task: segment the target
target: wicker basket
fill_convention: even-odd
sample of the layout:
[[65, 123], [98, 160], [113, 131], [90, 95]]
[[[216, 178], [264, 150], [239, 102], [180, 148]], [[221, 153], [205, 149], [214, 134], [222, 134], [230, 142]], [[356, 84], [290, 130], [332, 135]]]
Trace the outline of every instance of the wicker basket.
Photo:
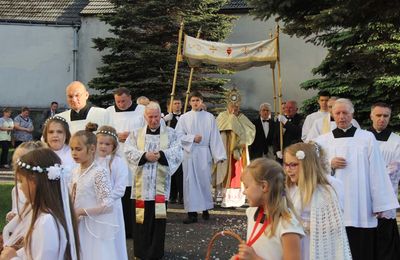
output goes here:
[[224, 231], [219, 232], [214, 235], [210, 241], [207, 249], [206, 260], [210, 260], [212, 248], [214, 243], [217, 238], [225, 236], [229, 236], [234, 238], [238, 240], [239, 243], [244, 243], [245, 241], [237, 234], [232, 231], [228, 230], [224, 230]]

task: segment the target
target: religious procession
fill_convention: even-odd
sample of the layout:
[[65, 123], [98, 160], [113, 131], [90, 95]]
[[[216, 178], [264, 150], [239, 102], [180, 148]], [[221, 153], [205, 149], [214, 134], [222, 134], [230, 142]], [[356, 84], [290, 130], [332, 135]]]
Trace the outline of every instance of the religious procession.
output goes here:
[[[167, 0], [133, 4], [132, 1], [90, 1], [83, 4], [78, 16], [83, 26], [99, 2], [111, 10], [101, 19], [116, 27], [110, 31], [123, 37], [130, 33], [138, 37], [139, 45], [125, 40], [121, 46], [114, 42], [113, 54], [104, 54], [102, 62], [110, 66], [97, 68], [102, 76], [87, 81], [74, 60], [68, 70], [74, 77], [61, 87], [46, 93], [37, 87], [38, 96], [62, 95], [67, 107], [64, 111], [59, 107], [64, 101], [51, 101], [50, 108], [40, 113], [40, 123], [33, 121], [31, 105], [23, 105], [20, 114], [11, 117], [16, 106], [0, 98], [3, 116], [0, 118], [1, 169], [14, 177], [3, 197], [3, 185], [0, 178], [1, 218], [4, 211], [4, 224], [0, 226], [0, 260], [112, 260], [142, 259], [400, 260], [399, 207], [398, 188], [400, 182], [400, 136], [398, 134], [397, 95], [390, 88], [381, 97], [378, 86], [385, 78], [378, 79], [372, 92], [355, 88], [346, 90], [346, 76], [335, 80], [343, 85], [335, 85], [327, 74], [326, 80], [312, 79], [305, 84], [307, 89], [317, 89], [307, 101], [290, 96], [290, 90], [285, 90], [282, 56], [291, 51], [282, 44], [283, 32], [296, 36], [294, 23], [299, 20], [269, 2], [264, 5], [258, 1], [189, 1], [193, 6], [175, 3], [170, 7]], [[226, 18], [235, 8], [246, 11], [261, 19], [276, 14], [276, 22], [284, 23], [284, 30], [275, 22], [271, 34], [259, 41], [243, 42], [225, 41], [204, 37], [213, 29], [205, 25], [196, 31], [189, 18], [173, 17], [175, 34], [155, 49], [160, 53], [174, 52], [175, 63], [168, 59], [168, 71], [165, 71], [154, 56], [148, 73], [156, 73], [154, 77], [145, 77], [146, 86], [126, 76], [126, 65], [122, 59], [134, 54], [116, 49], [137, 48], [137, 57], [146, 26], [132, 27], [129, 33], [114, 24], [129, 11], [149, 12], [146, 19], [135, 13], [142, 23], [167, 8], [172, 13], [200, 6], [202, 11], [218, 3], [219, 8], [212, 12], [227, 10]], [[217, 72], [230, 71], [251, 74], [253, 69], [263, 69], [263, 82], [269, 81], [269, 96], [251, 97], [246, 88], [220, 79]], [[173, 250], [165, 252], [170, 239], [184, 248], [186, 243], [204, 244], [196, 256], [187, 257]], [[209, 238], [199, 235], [218, 218], [233, 211], [230, 223], [212, 228]], [[23, 32], [28, 26], [19, 29], [19, 23], [27, 22], [21, 18], [6, 18], [11, 30]], [[180, 233], [192, 231], [194, 235], [185, 242], [184, 235], [172, 238], [171, 225], [178, 227]], [[104, 49], [107, 39], [92, 38], [98, 49]], [[7, 97], [16, 96], [25, 104], [24, 96], [7, 88]], [[161, 42], [164, 37], [154, 34], [146, 51], [149, 53], [155, 37]], [[60, 30], [69, 27], [58, 20], [53, 25]], [[139, 64], [131, 63], [130, 69], [143, 73]], [[118, 77], [110, 81], [101, 81], [110, 76], [112, 69]], [[83, 29], [73, 26], [74, 40]], [[311, 10], [311, 7], [291, 6], [286, 8]], [[111, 63], [111, 56], [118, 52], [118, 62]], [[310, 16], [303, 23], [319, 23]], [[225, 254], [212, 255], [231, 247]], [[361, 90], [363, 101], [355, 93]], [[22, 7], [27, 1], [17, 0]], [[327, 57], [335, 55], [331, 48]], [[0, 73], [7, 73], [0, 64]], [[330, 87], [309, 87], [319, 84]], [[255, 107], [253, 114], [246, 108]], [[234, 225], [244, 232], [236, 232]], [[15, 5], [6, 6], [15, 11]], [[235, 212], [242, 213], [244, 221]], [[40, 22], [31, 27], [37, 29]], [[155, 83], [158, 79], [162, 88]]]

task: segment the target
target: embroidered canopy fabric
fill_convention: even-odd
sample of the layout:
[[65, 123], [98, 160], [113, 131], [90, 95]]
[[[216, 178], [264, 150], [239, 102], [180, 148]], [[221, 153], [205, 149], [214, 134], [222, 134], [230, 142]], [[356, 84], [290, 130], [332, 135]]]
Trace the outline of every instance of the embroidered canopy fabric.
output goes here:
[[216, 65], [222, 68], [234, 70], [244, 70], [256, 66], [262, 66], [275, 63], [277, 60], [277, 52], [276, 48], [277, 44], [277, 38], [250, 43], [238, 44], [234, 44], [206, 41], [185, 35], [184, 43], [183, 56], [186, 57], [190, 67], [198, 67], [203, 63]]

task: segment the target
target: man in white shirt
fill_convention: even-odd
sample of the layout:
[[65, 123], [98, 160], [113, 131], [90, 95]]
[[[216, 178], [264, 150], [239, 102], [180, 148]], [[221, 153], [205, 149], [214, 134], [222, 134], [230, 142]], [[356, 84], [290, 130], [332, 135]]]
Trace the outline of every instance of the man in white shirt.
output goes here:
[[346, 99], [337, 99], [332, 109], [337, 128], [326, 134], [319, 136], [316, 140], [322, 147], [326, 151], [328, 159], [334, 172], [335, 177], [342, 181], [344, 188], [344, 222], [349, 240], [350, 247], [353, 259], [357, 260], [374, 259], [375, 251], [375, 244], [377, 221], [375, 216], [384, 211], [393, 209], [399, 206], [396, 196], [392, 193], [388, 194], [388, 190], [392, 189], [389, 177], [386, 173], [385, 165], [378, 145], [373, 134], [367, 131], [354, 127], [351, 122], [353, 118], [354, 108], [350, 100]]
[[309, 114], [305, 119], [302, 129], [302, 140], [305, 141], [310, 130], [315, 120], [329, 115], [328, 106], [328, 101], [330, 97], [330, 93], [327, 91], [320, 91], [318, 94], [318, 98], [319, 110], [316, 112]]

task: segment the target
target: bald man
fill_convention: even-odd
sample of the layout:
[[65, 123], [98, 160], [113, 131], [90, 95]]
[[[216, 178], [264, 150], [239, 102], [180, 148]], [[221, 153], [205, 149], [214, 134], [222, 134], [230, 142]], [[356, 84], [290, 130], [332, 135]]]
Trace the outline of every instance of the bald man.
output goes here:
[[89, 94], [84, 84], [78, 81], [74, 81], [67, 86], [66, 91], [66, 97], [68, 105], [70, 109], [57, 115], [65, 118], [69, 126], [69, 129], [72, 134], [80, 130], [84, 130], [87, 123], [90, 122], [95, 123], [99, 125], [99, 127], [107, 123], [107, 114], [105, 109], [93, 106], [87, 103], [88, 97], [89, 99]]

